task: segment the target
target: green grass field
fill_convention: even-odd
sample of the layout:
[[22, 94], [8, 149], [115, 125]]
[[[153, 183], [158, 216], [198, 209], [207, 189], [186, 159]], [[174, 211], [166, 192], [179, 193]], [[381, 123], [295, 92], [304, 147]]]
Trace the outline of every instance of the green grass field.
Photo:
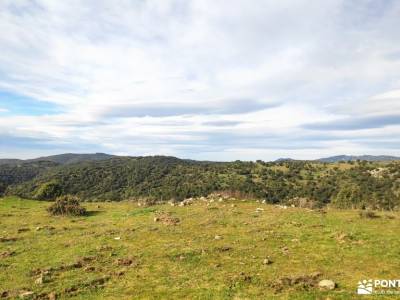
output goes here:
[[[190, 206], [179, 207], [166, 204], [142, 208], [131, 202], [109, 203], [84, 203], [90, 214], [84, 217], [52, 217], [46, 210], [50, 203], [4, 197], [0, 202], [0, 298], [15, 298], [26, 290], [35, 293], [25, 299], [147, 299], [357, 299], [356, 290], [357, 282], [362, 279], [398, 279], [400, 267], [400, 213], [378, 212], [379, 218], [361, 220], [357, 211], [343, 210], [329, 210], [325, 213], [297, 208], [284, 209], [255, 202], [243, 201], [206, 204], [200, 201]], [[322, 291], [315, 284], [322, 279], [332, 279], [338, 286], [332, 291]], [[395, 299], [395, 296], [379, 296], [379, 299]], [[372, 296], [359, 296], [363, 299], [372, 299]], [[263, 263], [266, 258], [273, 262], [269, 264]], [[161, 214], [158, 223], [153, 219]], [[265, 210], [256, 212], [258, 206]]]

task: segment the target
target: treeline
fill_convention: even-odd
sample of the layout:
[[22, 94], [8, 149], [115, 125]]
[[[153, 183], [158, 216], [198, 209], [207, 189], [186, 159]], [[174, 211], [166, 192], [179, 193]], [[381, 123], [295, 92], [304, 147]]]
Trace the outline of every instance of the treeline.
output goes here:
[[78, 164], [36, 167], [25, 166], [21, 169], [17, 166], [0, 166], [0, 174], [10, 174], [7, 176], [0, 176], [0, 185], [4, 194], [44, 200], [51, 200], [58, 196], [71, 194], [87, 201], [102, 200], [110, 200], [115, 201], [142, 197], [165, 201], [172, 199], [179, 200], [191, 197], [205, 196], [213, 192], [222, 191], [234, 193], [242, 197], [262, 199], [270, 203], [290, 203], [299, 198], [316, 206], [323, 206], [329, 203], [337, 207], [350, 208], [396, 209], [400, 207], [400, 162], [386, 163], [373, 162], [321, 163], [304, 161], [258, 162], [243, 162], [239, 161], [224, 163], [183, 160], [172, 157], [156, 156], [155, 157], [115, 158], [100, 161], [82, 162]]

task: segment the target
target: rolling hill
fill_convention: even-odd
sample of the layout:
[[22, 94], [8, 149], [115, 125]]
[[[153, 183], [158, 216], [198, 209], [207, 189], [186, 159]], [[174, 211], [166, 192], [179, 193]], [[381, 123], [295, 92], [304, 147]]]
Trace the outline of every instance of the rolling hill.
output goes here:
[[367, 207], [393, 209], [400, 207], [400, 162], [376, 162], [360, 161], [328, 164], [316, 161], [242, 162], [211, 162], [187, 160], [164, 156], [149, 156], [147, 157], [113, 157], [109, 159], [88, 160], [73, 164], [71, 159], [63, 159], [58, 162], [37, 160], [16, 164], [0, 165], [0, 194], [17, 196], [42, 200], [52, 200], [61, 195], [75, 195], [86, 201], [102, 200], [149, 199], [153, 201], [182, 200], [186, 198], [206, 196], [215, 192], [222, 192], [242, 198], [248, 198], [264, 200], [270, 203], [283, 203], [290, 204], [301, 201], [313, 206], [323, 206], [329, 204], [339, 207]]
[[90, 161], [97, 161], [104, 160], [112, 158], [117, 156], [103, 153], [75, 154], [77, 153], [66, 153], [64, 154], [54, 155], [50, 156], [46, 156], [33, 159], [28, 159], [24, 160], [20, 159], [0, 159], [0, 165], [9, 164], [17, 164], [33, 162], [42, 161], [48, 161], [53, 162], [59, 164], [70, 164], [83, 162]]
[[332, 163], [330, 162], [350, 161], [358, 161], [356, 160], [365, 161], [393, 161], [400, 160], [400, 157], [392, 156], [381, 155], [377, 156], [369, 155], [354, 156], [348, 155], [338, 155], [340, 156], [335, 156], [324, 158], [318, 159], [318, 161]]

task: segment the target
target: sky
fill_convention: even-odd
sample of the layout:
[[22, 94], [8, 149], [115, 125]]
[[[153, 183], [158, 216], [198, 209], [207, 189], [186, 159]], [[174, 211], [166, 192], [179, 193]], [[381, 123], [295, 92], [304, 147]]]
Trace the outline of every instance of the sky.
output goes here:
[[282, 157], [310, 159], [342, 154], [400, 155], [400, 1], [340, 0], [252, 0], [107, 0], [54, 1], [50, 0], [0, 0], [0, 158], [30, 158], [67, 152], [81, 153], [102, 152], [119, 155], [166, 155], [203, 160], [272, 160]]

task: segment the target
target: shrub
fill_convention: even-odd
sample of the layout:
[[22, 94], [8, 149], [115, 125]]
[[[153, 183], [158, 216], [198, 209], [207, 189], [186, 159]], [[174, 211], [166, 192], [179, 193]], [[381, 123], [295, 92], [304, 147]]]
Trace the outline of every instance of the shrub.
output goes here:
[[64, 196], [62, 196], [57, 198], [54, 204], [51, 205], [48, 209], [49, 212], [53, 215], [74, 216], [81, 216], [86, 214], [87, 212], [85, 208], [81, 206], [78, 198], [74, 196], [68, 195]]
[[58, 183], [54, 181], [50, 181], [43, 184], [39, 186], [35, 192], [34, 197], [35, 199], [42, 200], [53, 200], [58, 196], [59, 196], [61, 192], [61, 188], [59, 184]]

